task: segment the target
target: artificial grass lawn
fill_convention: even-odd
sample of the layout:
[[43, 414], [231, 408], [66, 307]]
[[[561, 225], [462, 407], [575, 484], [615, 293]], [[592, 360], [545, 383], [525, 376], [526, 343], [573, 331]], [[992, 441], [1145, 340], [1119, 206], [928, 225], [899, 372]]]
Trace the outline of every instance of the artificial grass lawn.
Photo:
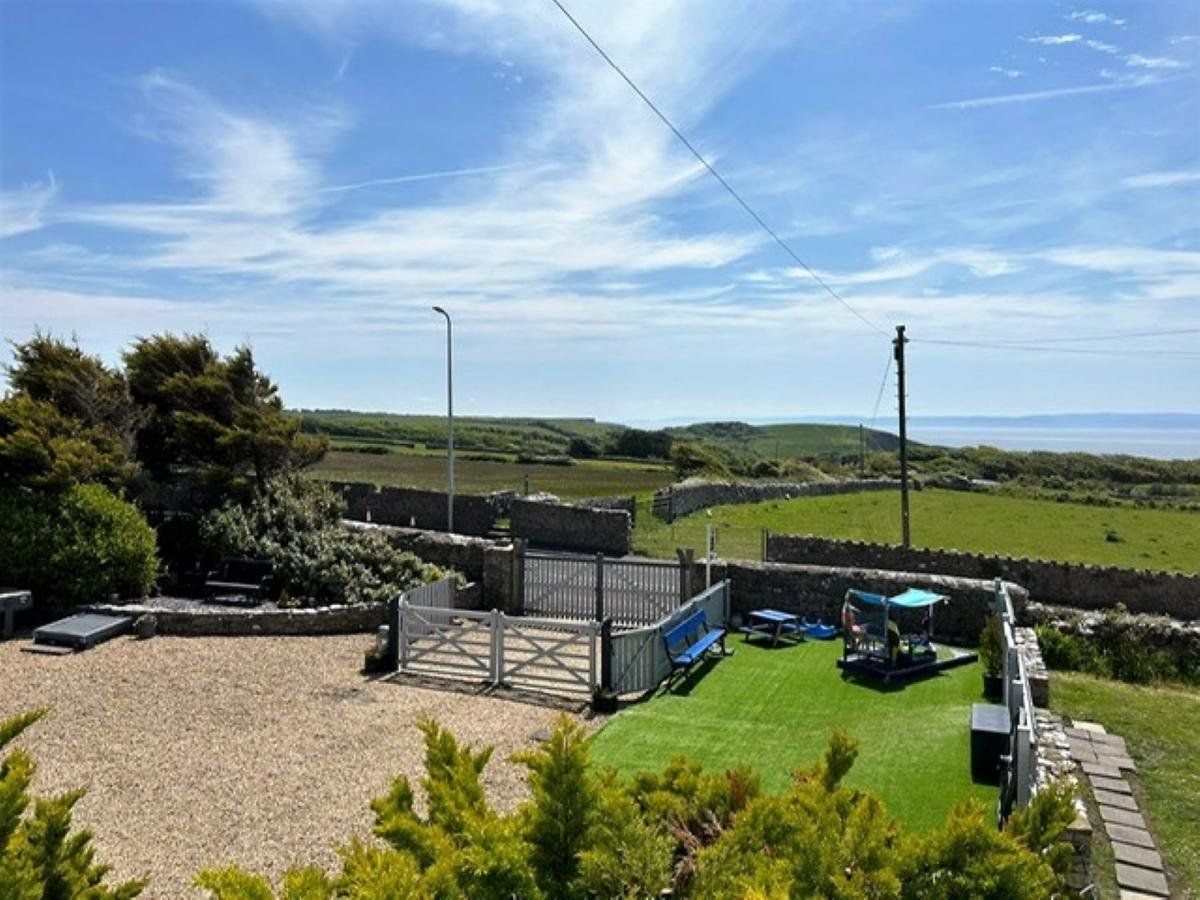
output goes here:
[[[912, 542], [916, 546], [1185, 572], [1200, 571], [1200, 513], [1191, 511], [1104, 507], [998, 495], [927, 489], [911, 493]], [[762, 530], [894, 543], [900, 542], [899, 494], [888, 491], [714, 507], [711, 520], [717, 525], [718, 552], [725, 558], [761, 559]], [[672, 558], [678, 546], [702, 552], [707, 517], [703, 511], [668, 524], [647, 515], [637, 517], [634, 542], [639, 553]]]
[[976, 662], [897, 688], [882, 691], [865, 682], [844, 681], [835, 663], [841, 652], [841, 641], [809, 642], [774, 649], [747, 643], [737, 636], [728, 642], [735, 655], [714, 661], [694, 677], [677, 679], [675, 688], [621, 711], [592, 740], [592, 758], [599, 764], [613, 766], [625, 773], [661, 769], [671, 756], [682, 753], [717, 771], [747, 763], [760, 773], [767, 791], [785, 791], [792, 770], [810, 765], [822, 756], [832, 729], [839, 726], [860, 741], [860, 753], [846, 784], [878, 792], [892, 815], [909, 827], [924, 830], [940, 824], [953, 805], [967, 797], [978, 797], [992, 807], [998, 798], [997, 787], [972, 784], [969, 769], [969, 706], [981, 696], [981, 670]]
[[1082, 674], [1056, 671], [1052, 674], [1051, 704], [1054, 711], [1074, 719], [1097, 722], [1110, 731], [1123, 736], [1139, 769], [1133, 779], [1144, 787], [1147, 816], [1164, 860], [1180, 880], [1179, 891], [1192, 890], [1184, 896], [1200, 896], [1200, 688], [1178, 686], [1138, 686]]

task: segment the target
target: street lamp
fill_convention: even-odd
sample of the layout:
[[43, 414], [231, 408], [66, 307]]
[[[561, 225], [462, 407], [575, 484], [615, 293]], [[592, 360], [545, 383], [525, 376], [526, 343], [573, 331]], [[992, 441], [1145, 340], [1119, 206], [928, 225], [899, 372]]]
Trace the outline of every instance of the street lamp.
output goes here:
[[432, 310], [445, 317], [447, 329], [446, 334], [447, 393], [448, 443], [447, 471], [448, 483], [448, 501], [447, 532], [454, 532], [454, 495], [455, 491], [454, 470], [454, 434], [453, 411], [452, 368], [452, 322], [449, 313], [439, 306], [433, 306]]

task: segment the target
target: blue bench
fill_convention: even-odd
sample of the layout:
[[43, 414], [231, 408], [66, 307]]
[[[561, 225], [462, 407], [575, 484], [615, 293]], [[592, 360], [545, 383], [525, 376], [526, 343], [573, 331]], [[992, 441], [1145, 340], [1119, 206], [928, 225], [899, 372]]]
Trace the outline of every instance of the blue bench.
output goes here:
[[703, 610], [697, 610], [663, 634], [666, 651], [674, 671], [687, 668], [700, 659], [719, 642], [721, 654], [725, 655], [725, 628], [710, 628]]

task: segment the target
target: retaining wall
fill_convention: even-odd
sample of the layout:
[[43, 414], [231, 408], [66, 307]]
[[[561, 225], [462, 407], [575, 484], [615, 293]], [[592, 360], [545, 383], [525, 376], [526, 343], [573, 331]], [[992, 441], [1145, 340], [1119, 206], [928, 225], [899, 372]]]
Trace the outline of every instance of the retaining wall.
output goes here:
[[136, 616], [147, 614], [156, 618], [158, 633], [162, 635], [193, 636], [327, 635], [372, 632], [387, 620], [387, 603], [287, 609], [263, 607], [249, 609], [212, 607], [193, 602], [190, 607], [171, 608], [155, 602], [143, 604], [110, 604], [87, 607], [88, 611], [111, 615]]
[[745, 482], [686, 481], [658, 490], [653, 497], [652, 509], [656, 517], [669, 521], [699, 510], [718, 505], [747, 504], [776, 499], [787, 499], [884, 490], [899, 490], [900, 480], [880, 479], [865, 479], [821, 482]]
[[[744, 617], [753, 609], [765, 607], [800, 613], [811, 620], [820, 619], [827, 623], [838, 624], [846, 590], [853, 588], [892, 596], [910, 587], [922, 588], [947, 596], [948, 600], [935, 608], [933, 622], [934, 639], [969, 647], [976, 646], [986, 618], [994, 608], [994, 581], [918, 573], [906, 573], [859, 567], [839, 567], [734, 561], [718, 561], [713, 567], [712, 580], [730, 579], [734, 613]], [[905, 610], [896, 615], [903, 630], [918, 631], [922, 611]], [[1009, 584], [1008, 589], [1018, 616], [1028, 600], [1028, 593], [1020, 586]], [[696, 564], [693, 584], [704, 585], [703, 564]]]
[[624, 510], [629, 513], [631, 523], [636, 524], [636, 498], [632, 496], [617, 496], [613, 497], [588, 498], [573, 504], [579, 507], [597, 509], [611, 509]]
[[837, 540], [808, 535], [767, 534], [765, 557], [770, 561], [836, 566], [856, 566], [908, 572], [934, 572], [969, 578], [990, 579], [997, 577], [1023, 585], [1034, 602], [1091, 610], [1107, 608], [1122, 603], [1132, 612], [1168, 615], [1178, 619], [1200, 620], [1200, 574], [1189, 575], [970, 553], [949, 550], [910, 548], [895, 545]]
[[[379, 488], [372, 484], [361, 483], [329, 482], [329, 486], [347, 502], [347, 519], [390, 525], [446, 531], [448, 523], [447, 493], [406, 488], [387, 487]], [[454, 519], [455, 533], [471, 535], [485, 535], [493, 529], [496, 518], [495, 505], [486, 497], [456, 494], [454, 501]]]
[[632, 523], [630, 514], [622, 509], [597, 509], [557, 504], [515, 500], [510, 507], [510, 530], [513, 536], [525, 540], [532, 546], [555, 549], [600, 553], [610, 556], [624, 556], [630, 553], [632, 537]]

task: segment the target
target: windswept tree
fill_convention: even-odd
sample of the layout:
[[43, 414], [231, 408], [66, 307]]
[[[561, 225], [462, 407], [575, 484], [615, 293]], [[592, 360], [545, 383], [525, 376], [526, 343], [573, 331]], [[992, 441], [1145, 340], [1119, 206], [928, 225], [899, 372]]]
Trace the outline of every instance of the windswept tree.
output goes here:
[[327, 439], [301, 434], [299, 420], [285, 415], [276, 385], [257, 369], [250, 348], [241, 346], [231, 355], [223, 358], [204, 335], [163, 334], [139, 339], [124, 357], [131, 396], [146, 417], [137, 434], [137, 457], [152, 477], [164, 481], [181, 474], [195, 473], [210, 488], [235, 489], [317, 461], [327, 450]]

